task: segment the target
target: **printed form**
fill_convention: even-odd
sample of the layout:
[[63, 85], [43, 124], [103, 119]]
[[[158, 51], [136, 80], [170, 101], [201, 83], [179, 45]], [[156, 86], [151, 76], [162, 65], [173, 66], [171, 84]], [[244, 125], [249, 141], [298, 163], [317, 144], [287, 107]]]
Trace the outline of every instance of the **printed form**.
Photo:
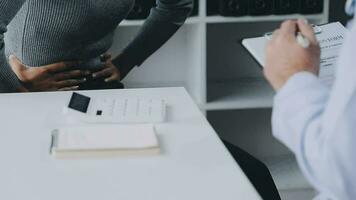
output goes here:
[[[321, 50], [320, 72], [319, 76], [322, 81], [327, 85], [331, 86], [334, 80], [335, 76], [335, 72], [338, 56], [339, 58], [339, 52], [345, 39], [345, 35], [347, 30], [342, 24], [338, 22], [337, 22], [327, 24], [318, 26], [318, 31], [316, 34], [317, 39], [319, 42]], [[244, 39], [242, 42], [243, 45], [251, 54], [258, 62], [263, 67], [265, 63], [265, 49], [267, 44], [269, 40], [265, 35], [261, 37]]]
[[333, 82], [335, 78], [335, 73], [337, 62], [341, 48], [345, 39], [346, 30], [347, 30], [344, 26], [339, 23], [333, 23], [322, 26], [322, 31], [320, 34], [316, 35], [320, 45], [321, 51], [320, 72], [319, 76], [322, 81], [326, 84], [330, 86]]

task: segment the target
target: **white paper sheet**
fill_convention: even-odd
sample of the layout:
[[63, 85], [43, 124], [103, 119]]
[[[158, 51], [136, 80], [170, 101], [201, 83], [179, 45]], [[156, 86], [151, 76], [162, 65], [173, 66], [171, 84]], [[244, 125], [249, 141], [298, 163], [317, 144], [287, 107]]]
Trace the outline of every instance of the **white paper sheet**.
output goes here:
[[[331, 23], [319, 26], [321, 28], [321, 32], [318, 34], [316, 36], [320, 44], [321, 50], [321, 54], [320, 73], [319, 77], [325, 84], [330, 85], [333, 83], [334, 78], [336, 65], [340, 49], [344, 41], [345, 35], [347, 30], [340, 22]], [[265, 63], [265, 48], [268, 43], [268, 39], [264, 36], [262, 37], [244, 39], [242, 43], [243, 45], [252, 55], [259, 63], [263, 67]]]

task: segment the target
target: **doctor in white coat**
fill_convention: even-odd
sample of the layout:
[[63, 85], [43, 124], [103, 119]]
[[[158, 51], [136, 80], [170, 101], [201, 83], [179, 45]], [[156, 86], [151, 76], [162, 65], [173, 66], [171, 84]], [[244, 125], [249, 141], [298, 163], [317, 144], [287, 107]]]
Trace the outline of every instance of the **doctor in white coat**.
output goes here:
[[[320, 49], [310, 25], [304, 20], [287, 21], [282, 24], [279, 30], [275, 31], [274, 35], [266, 50], [266, 64], [264, 72], [266, 78], [277, 92], [275, 97], [272, 120], [273, 134], [293, 151], [303, 172], [309, 181], [319, 193], [318, 200], [356, 200], [356, 194], [356, 24], [354, 19], [354, 25], [350, 29], [340, 55], [336, 71], [336, 79], [331, 89], [326, 86], [318, 79], [320, 56]], [[310, 47], [304, 48], [298, 44], [295, 35], [298, 30], [310, 41]], [[353, 14], [356, 1], [348, 1], [347, 10], [349, 14]]]

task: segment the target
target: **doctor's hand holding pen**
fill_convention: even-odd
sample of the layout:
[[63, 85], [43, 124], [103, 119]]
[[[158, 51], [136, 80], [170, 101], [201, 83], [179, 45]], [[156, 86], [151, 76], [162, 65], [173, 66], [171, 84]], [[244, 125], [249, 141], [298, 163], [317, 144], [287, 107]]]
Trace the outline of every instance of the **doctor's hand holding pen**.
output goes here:
[[320, 54], [320, 48], [312, 27], [307, 21], [303, 19], [297, 20], [289, 20], [282, 23], [281, 27], [274, 32], [271, 40], [266, 49], [266, 64], [264, 70], [264, 74], [267, 79], [275, 90], [280, 90], [290, 77], [299, 72], [306, 71], [317, 75], [319, 74]]

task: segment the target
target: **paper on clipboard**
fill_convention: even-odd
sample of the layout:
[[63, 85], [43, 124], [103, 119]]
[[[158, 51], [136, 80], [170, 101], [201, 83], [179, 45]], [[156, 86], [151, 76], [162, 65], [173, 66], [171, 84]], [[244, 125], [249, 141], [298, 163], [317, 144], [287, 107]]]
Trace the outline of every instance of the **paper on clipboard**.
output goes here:
[[[316, 36], [321, 48], [321, 53], [320, 72], [319, 77], [325, 84], [330, 85], [332, 84], [335, 77], [335, 72], [336, 62], [339, 56], [339, 52], [344, 41], [347, 29], [339, 22], [333, 22], [335, 23], [324, 24], [326, 25], [317, 26], [316, 32]], [[265, 35], [261, 37], [244, 39], [242, 42], [243, 46], [248, 50], [261, 66], [264, 66], [265, 62], [265, 49], [267, 44], [269, 40]]]

